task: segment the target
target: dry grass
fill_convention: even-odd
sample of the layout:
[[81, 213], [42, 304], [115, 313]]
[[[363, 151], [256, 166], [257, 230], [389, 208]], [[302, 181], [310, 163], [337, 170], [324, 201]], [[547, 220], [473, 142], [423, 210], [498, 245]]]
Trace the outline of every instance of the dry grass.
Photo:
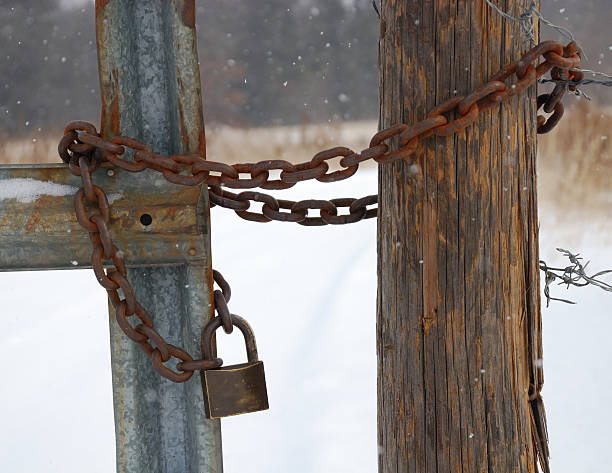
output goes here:
[[[346, 146], [359, 151], [367, 147], [370, 139], [377, 129], [377, 124], [374, 120], [362, 122], [338, 123], [327, 125], [310, 125], [244, 129], [225, 127], [207, 129], [207, 149], [208, 159], [225, 163], [254, 162], [271, 159], [283, 159], [294, 163], [308, 161], [319, 151], [336, 146]], [[28, 163], [60, 163], [57, 153], [57, 137], [35, 139], [36, 141], [20, 140], [0, 142], [0, 164]]]
[[559, 246], [585, 250], [585, 238], [590, 241], [600, 241], [605, 245], [610, 243], [612, 191], [612, 110], [600, 108], [585, 102], [579, 102], [578, 106], [571, 110], [566, 111], [566, 115], [554, 132], [539, 139], [538, 165], [539, 217], [542, 232], [551, 234]]
[[314, 154], [322, 150], [338, 146], [345, 146], [355, 150], [361, 150], [367, 148], [370, 140], [377, 130], [377, 124], [374, 120], [361, 122], [337, 123], [326, 125], [314, 125], [243, 129], [229, 128], [219, 128], [207, 132], [207, 147], [208, 159], [230, 163], [247, 162], [254, 162], [271, 159], [282, 159], [295, 163], [309, 161]]
[[57, 152], [58, 139], [49, 137], [26, 140], [12, 140], [0, 141], [0, 164], [56, 163], [61, 162]]
[[572, 109], [566, 111], [566, 115], [557, 128], [548, 135], [541, 136], [538, 143], [538, 171], [539, 197], [541, 202], [554, 203], [560, 209], [596, 212], [606, 211], [612, 202], [612, 109], [601, 108], [583, 101]]

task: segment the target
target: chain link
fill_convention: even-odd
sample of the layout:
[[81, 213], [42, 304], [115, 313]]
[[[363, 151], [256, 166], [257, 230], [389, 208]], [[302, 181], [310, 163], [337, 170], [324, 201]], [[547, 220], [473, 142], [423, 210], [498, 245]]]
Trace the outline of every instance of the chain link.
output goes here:
[[[409, 159], [414, 153], [420, 141], [432, 136], [449, 136], [464, 130], [478, 119], [480, 113], [502, 103], [523, 92], [547, 72], [557, 84], [551, 93], [537, 97], [537, 108], [553, 114], [548, 118], [541, 114], [537, 118], [537, 133], [547, 133], [560, 121], [564, 110], [561, 100], [566, 91], [574, 86], [567, 83], [582, 81], [582, 73], [574, 70], [580, 63], [579, 48], [573, 42], [565, 46], [555, 41], [544, 41], [527, 52], [521, 59], [505, 66], [485, 84], [466, 96], [455, 97], [439, 105], [423, 120], [412, 125], [399, 124], [377, 132], [367, 148], [358, 153], [346, 147], [337, 147], [319, 152], [308, 162], [294, 164], [280, 159], [230, 165], [206, 160], [200, 155], [176, 155], [167, 157], [154, 153], [148, 145], [131, 137], [117, 136], [108, 141], [100, 137], [94, 125], [79, 120], [67, 125], [58, 146], [59, 155], [74, 175], [81, 177], [82, 186], [75, 196], [75, 210], [77, 221], [88, 232], [93, 246], [92, 266], [98, 282], [106, 289], [119, 326], [151, 359], [153, 367], [159, 374], [174, 382], [184, 382], [192, 376], [194, 371], [221, 367], [222, 360], [193, 359], [187, 352], [169, 343], [156, 331], [151, 317], [136, 299], [133, 287], [129, 282], [123, 254], [113, 243], [110, 232], [110, 206], [105, 192], [93, 184], [91, 175], [104, 161], [131, 173], [153, 168], [171, 183], [191, 186], [205, 184], [209, 186], [211, 206], [217, 205], [234, 210], [241, 218], [258, 222], [280, 221], [312, 226], [348, 224], [377, 216], [377, 208], [367, 208], [377, 204], [377, 194], [357, 199], [351, 198], [293, 201], [278, 199], [260, 192], [246, 191], [236, 194], [221, 188], [279, 190], [289, 188], [302, 181], [315, 179], [321, 182], [337, 182], [348, 178], [356, 173], [361, 163], [370, 160], [383, 164]], [[213, 278], [220, 288], [213, 293], [215, 309], [226, 332], [232, 333], [233, 320], [227, 304], [231, 296], [230, 287], [220, 273], [213, 271]], [[391, 151], [388, 141], [397, 136], [401, 147]], [[261, 212], [249, 211], [252, 202], [262, 203]], [[330, 163], [336, 159], [341, 169], [330, 172]], [[105, 270], [103, 260], [113, 261], [114, 268]], [[270, 179], [270, 171], [280, 171], [279, 179]], [[514, 73], [517, 82], [509, 86], [505, 83]], [[133, 151], [133, 160], [125, 158], [126, 149]], [[88, 205], [98, 211], [90, 216], [87, 211]], [[173, 369], [167, 366], [173, 358], [178, 361]], [[132, 325], [128, 319], [135, 315], [136, 325]], [[533, 63], [542, 57], [544, 61], [534, 67]]]
[[[277, 199], [270, 195], [257, 192], [249, 191], [238, 194], [225, 190], [218, 186], [210, 186], [209, 193], [212, 208], [216, 205], [234, 210], [238, 216], [246, 220], [264, 223], [272, 221], [291, 222], [306, 226], [338, 225], [357, 222], [363, 219], [373, 218], [377, 216], [377, 208], [366, 208], [378, 202], [378, 195], [370, 195], [359, 199], [351, 198], [341, 198], [328, 201], [311, 199], [296, 202], [288, 200]], [[261, 212], [247, 211], [253, 201], [263, 203]], [[340, 208], [347, 208], [349, 213], [339, 214]], [[309, 216], [310, 212], [319, 210], [319, 216]]]

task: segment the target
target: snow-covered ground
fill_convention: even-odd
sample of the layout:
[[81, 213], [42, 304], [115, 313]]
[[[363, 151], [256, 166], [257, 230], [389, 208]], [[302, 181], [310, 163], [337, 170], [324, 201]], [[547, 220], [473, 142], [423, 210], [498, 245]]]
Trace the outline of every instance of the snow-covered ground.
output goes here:
[[[370, 473], [376, 471], [376, 363], [375, 340], [376, 258], [376, 225], [374, 219], [345, 227], [310, 228], [281, 223], [257, 224], [238, 219], [231, 210], [212, 209], [214, 268], [221, 270], [232, 286], [231, 310], [249, 319], [255, 330], [261, 359], [265, 361], [271, 410], [223, 420], [223, 444], [226, 473], [249, 472], [333, 472]], [[114, 443], [108, 329], [105, 293], [96, 283], [91, 271], [0, 273], [1, 320], [0, 353], [2, 381], [0, 385], [0, 470], [4, 473], [98, 473], [114, 472]], [[603, 473], [610, 471], [607, 450], [610, 440], [612, 380], [609, 369], [612, 358], [610, 303], [612, 296], [594, 288], [558, 293], [578, 301], [576, 307], [556, 303], [549, 309], [543, 308], [546, 382], [544, 392], [549, 424], [553, 473]], [[565, 246], [588, 254], [596, 268], [612, 264], [612, 250], [605, 239], [594, 240], [595, 231], [582, 236], [571, 228], [565, 233], [546, 228], [544, 220], [541, 232], [542, 257], [554, 264], [554, 246]], [[303, 183], [284, 193], [289, 198], [358, 196], [376, 192], [376, 175], [374, 169], [332, 186], [315, 183]], [[220, 335], [220, 352], [227, 362], [240, 360], [244, 352], [239, 335]]]

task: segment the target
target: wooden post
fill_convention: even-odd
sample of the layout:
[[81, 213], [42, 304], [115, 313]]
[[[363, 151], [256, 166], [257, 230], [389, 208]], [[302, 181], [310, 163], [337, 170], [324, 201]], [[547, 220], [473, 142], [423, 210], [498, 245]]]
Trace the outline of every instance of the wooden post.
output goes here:
[[[535, 166], [536, 147], [535, 87], [526, 94], [483, 114], [473, 126], [453, 137], [426, 139], [412, 164], [402, 162], [380, 167], [379, 184], [380, 206], [378, 232], [378, 313], [377, 318], [379, 471], [384, 473], [537, 472], [538, 442], [543, 436], [541, 402], [529, 402], [530, 386], [541, 386], [541, 331], [538, 262], [538, 235]], [[435, 105], [454, 96], [466, 94], [483, 83], [503, 65], [519, 58], [531, 46], [517, 24], [505, 21], [482, 1], [382, 0], [381, 15], [380, 60], [380, 127], [422, 120]], [[501, 2], [501, 6], [517, 16], [530, 1]], [[545, 452], [540, 460], [547, 469]]]

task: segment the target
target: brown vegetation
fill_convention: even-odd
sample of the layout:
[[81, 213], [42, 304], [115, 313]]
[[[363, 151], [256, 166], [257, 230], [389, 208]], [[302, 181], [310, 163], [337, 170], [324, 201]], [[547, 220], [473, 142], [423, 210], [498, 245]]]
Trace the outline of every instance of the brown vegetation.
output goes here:
[[607, 212], [612, 202], [612, 112], [611, 108], [602, 108], [582, 100], [577, 105], [566, 111], [566, 115], [557, 128], [548, 135], [541, 136], [538, 141], [538, 177], [539, 199], [542, 204], [572, 214], [593, 216]]
[[[283, 159], [294, 163], [307, 161], [319, 151], [336, 146], [346, 146], [359, 151], [367, 147], [370, 139], [377, 129], [376, 121], [362, 121], [364, 122], [335, 123], [324, 125], [285, 126], [261, 128], [244, 128], [220, 127], [207, 130], [207, 153], [208, 159], [225, 163], [254, 162], [271, 159]], [[13, 140], [0, 141], [0, 163], [60, 163], [57, 153], [58, 137], [46, 137], [35, 141]]]

